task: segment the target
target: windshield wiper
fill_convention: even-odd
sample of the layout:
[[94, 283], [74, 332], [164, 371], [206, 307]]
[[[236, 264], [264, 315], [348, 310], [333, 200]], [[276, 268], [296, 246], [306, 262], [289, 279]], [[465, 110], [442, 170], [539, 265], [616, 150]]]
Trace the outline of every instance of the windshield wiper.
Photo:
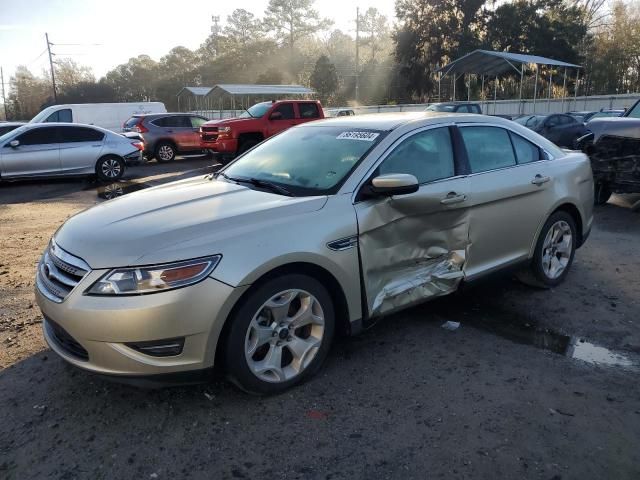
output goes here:
[[261, 188], [265, 188], [282, 195], [290, 196], [294, 196], [293, 193], [284, 187], [271, 182], [253, 177], [249, 178], [241, 178], [231, 177], [222, 172], [219, 172], [219, 175], [230, 181], [238, 183], [248, 183]]

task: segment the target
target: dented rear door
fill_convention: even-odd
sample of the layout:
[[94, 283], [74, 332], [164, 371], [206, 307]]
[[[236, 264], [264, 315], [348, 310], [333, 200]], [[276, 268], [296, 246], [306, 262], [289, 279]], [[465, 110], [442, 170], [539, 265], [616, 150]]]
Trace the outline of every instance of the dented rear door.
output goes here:
[[355, 207], [358, 221], [360, 257], [369, 316], [378, 316], [429, 298], [446, 294], [455, 290], [462, 278], [468, 243], [469, 217], [467, 202], [469, 178], [456, 171], [448, 127], [422, 130], [401, 140], [369, 177], [390, 173], [409, 173], [415, 175], [421, 184], [417, 192], [407, 195], [371, 199], [356, 203]]

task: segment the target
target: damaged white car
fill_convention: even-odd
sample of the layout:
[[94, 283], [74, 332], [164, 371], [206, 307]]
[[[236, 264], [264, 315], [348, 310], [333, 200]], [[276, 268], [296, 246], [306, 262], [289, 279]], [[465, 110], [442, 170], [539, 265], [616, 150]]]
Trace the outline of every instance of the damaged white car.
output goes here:
[[162, 380], [184, 374], [191, 379], [219, 363], [238, 386], [251, 393], [276, 393], [318, 372], [337, 330], [354, 334], [381, 316], [456, 290], [462, 280], [471, 281], [496, 270], [516, 267], [527, 281], [543, 286], [557, 286], [567, 275], [576, 249], [585, 242], [592, 225], [593, 183], [589, 161], [583, 153], [567, 153], [525, 127], [499, 118], [465, 114], [419, 113], [345, 117], [299, 125], [260, 144], [214, 175], [186, 180], [138, 192], [99, 205], [70, 219], [57, 231], [39, 264], [36, 289], [47, 342], [64, 360], [92, 372], [124, 378]]

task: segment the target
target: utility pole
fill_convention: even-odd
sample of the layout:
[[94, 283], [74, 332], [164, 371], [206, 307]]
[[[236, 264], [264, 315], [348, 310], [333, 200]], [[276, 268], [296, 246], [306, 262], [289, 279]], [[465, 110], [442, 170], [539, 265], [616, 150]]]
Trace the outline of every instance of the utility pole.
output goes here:
[[45, 36], [46, 40], [50, 66], [52, 81], [53, 90], [54, 98], [54, 102], [57, 103], [57, 92], [55, 79], [55, 75], [52, 57], [51, 48], [51, 43], [49, 42], [48, 33], [45, 33]]
[[355, 65], [355, 98], [356, 104], [359, 100], [359, 71], [358, 73], [359, 67], [359, 27], [360, 23], [359, 6], [356, 9], [356, 42]]
[[8, 120], [7, 107], [6, 102], [4, 81], [3, 70], [1, 66], [0, 68], [0, 80], [2, 87], [2, 95], [4, 110], [5, 120]]
[[211, 27], [211, 31], [214, 41], [214, 46], [215, 54], [214, 56], [218, 57], [218, 44], [219, 36], [221, 29], [220, 25], [219, 27], [220, 16], [214, 15], [212, 15], [212, 20], [213, 24]]

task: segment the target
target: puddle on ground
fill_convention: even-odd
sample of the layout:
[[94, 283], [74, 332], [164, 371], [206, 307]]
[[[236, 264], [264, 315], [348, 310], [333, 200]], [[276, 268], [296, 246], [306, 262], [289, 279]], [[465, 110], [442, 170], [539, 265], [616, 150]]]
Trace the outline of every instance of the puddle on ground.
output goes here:
[[152, 187], [152, 185], [140, 182], [123, 181], [121, 182], [115, 182], [111, 184], [98, 186], [96, 189], [97, 196], [102, 199], [107, 200], [113, 199], [130, 193]]
[[495, 323], [484, 320], [467, 322], [470, 325], [482, 329], [516, 342], [530, 345], [557, 353], [578, 360], [595, 365], [613, 366], [631, 369], [637, 368], [633, 361], [624, 355], [586, 341], [580, 337], [567, 335], [548, 329], [540, 328], [533, 324], [529, 323], [520, 324], [496, 319]]

